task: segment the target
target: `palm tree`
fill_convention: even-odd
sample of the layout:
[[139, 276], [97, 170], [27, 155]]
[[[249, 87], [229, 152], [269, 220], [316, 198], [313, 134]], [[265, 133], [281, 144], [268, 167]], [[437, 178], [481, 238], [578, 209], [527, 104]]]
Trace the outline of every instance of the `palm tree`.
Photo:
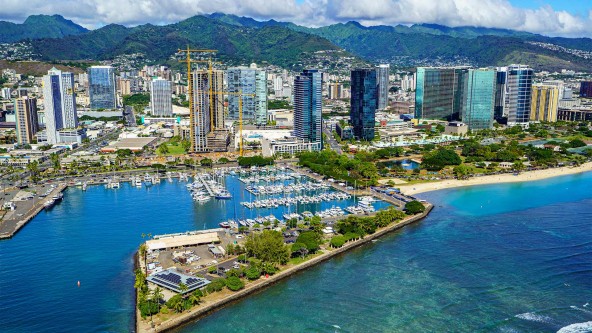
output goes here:
[[158, 306], [158, 311], [160, 311], [160, 301], [164, 295], [163, 296], [162, 290], [161, 288], [157, 286], [152, 292], [152, 300], [156, 301]]
[[180, 313], [185, 309], [185, 305], [183, 301], [180, 299], [176, 302], [175, 302], [173, 306], [175, 310], [176, 311]]
[[187, 285], [181, 282], [180, 284], [179, 282], [179, 289], [181, 292], [181, 294], [184, 294], [188, 289]]
[[192, 305], [196, 305], [199, 304], [200, 300], [200, 297], [195, 293], [191, 293], [193, 294], [190, 294], [188, 299], [189, 301]]
[[145, 274], [147, 274], [147, 265], [146, 256], [147, 250], [146, 243], [142, 243], [139, 248], [139, 253], [142, 258], [143, 258], [144, 262], [145, 270]]

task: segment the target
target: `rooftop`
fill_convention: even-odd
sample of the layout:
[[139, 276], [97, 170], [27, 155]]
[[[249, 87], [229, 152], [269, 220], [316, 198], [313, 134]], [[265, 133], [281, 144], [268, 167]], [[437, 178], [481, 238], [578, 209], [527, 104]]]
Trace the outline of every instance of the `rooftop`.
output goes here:
[[209, 233], [186, 234], [180, 234], [153, 239], [146, 242], [147, 250], [151, 251], [172, 248], [195, 245], [212, 243], [220, 241], [217, 232], [207, 232]]
[[177, 271], [176, 268], [170, 268], [164, 271], [153, 274], [146, 278], [148, 281], [175, 292], [180, 293], [182, 292], [179, 287], [180, 283], [186, 284], [187, 288], [186, 293], [198, 289], [205, 287], [210, 281], [203, 278], [199, 278], [184, 274]]

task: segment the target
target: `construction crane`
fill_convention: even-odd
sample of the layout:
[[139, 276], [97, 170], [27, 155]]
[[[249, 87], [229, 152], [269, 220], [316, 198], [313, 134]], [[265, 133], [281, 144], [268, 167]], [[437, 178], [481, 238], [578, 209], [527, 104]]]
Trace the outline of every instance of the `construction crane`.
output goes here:
[[194, 152], [195, 150], [195, 125], [194, 108], [193, 104], [194, 100], [193, 93], [193, 81], [191, 73], [191, 64], [198, 62], [203, 62], [203, 60], [195, 60], [191, 59], [191, 53], [214, 53], [218, 50], [204, 49], [190, 49], [188, 45], [186, 49], [182, 50], [178, 48], [178, 53], [185, 53], [185, 59], [178, 62], [185, 62], [187, 66], [187, 70], [189, 102], [190, 123], [191, 151]]
[[226, 92], [222, 91], [212, 92], [212, 94], [233, 95], [239, 96], [239, 156], [243, 156], [243, 132], [242, 134], [243, 128], [243, 120], [242, 97], [245, 96], [254, 97], [257, 95], [255, 94], [242, 93], [242, 90], [239, 90], [239, 92]]
[[191, 63], [208, 63], [208, 76], [210, 108], [210, 129], [214, 129], [213, 117], [214, 109], [213, 97], [215, 94], [228, 95], [236, 95], [240, 97], [239, 100], [239, 155], [243, 156], [244, 151], [243, 146], [243, 122], [242, 97], [245, 96], [255, 97], [255, 94], [250, 94], [242, 93], [242, 90], [238, 92], [213, 91], [212, 85], [213, 69], [213, 64], [220, 64], [220, 62], [216, 62], [211, 59], [205, 60], [191, 59], [190, 53], [214, 53], [218, 50], [202, 49], [191, 49], [188, 47], [184, 50], [179, 49], [177, 53], [185, 53], [186, 58], [179, 62], [186, 62], [187, 66], [189, 103], [190, 121], [191, 152], [195, 152], [195, 119], [193, 109], [194, 96], [193, 95], [193, 81], [191, 73]]

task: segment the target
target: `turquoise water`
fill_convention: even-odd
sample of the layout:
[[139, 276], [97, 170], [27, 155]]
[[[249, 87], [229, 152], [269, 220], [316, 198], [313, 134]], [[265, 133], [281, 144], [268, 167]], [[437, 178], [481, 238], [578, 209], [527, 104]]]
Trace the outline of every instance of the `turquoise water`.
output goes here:
[[440, 191], [420, 196], [439, 205], [425, 220], [286, 280], [254, 296], [237, 303], [180, 330], [189, 332], [415, 332], [592, 332], [592, 173], [530, 183], [497, 185]]
[[[125, 332], [133, 330], [133, 254], [143, 239], [142, 234], [161, 234], [208, 228], [217, 228], [219, 222], [235, 216], [244, 218], [275, 214], [278, 218], [289, 209], [285, 207], [270, 209], [250, 210], [240, 205], [239, 201], [250, 201], [251, 197], [236, 177], [226, 177], [227, 187], [235, 194], [232, 200], [212, 200], [203, 204], [194, 203], [185, 187], [187, 183], [165, 182], [150, 187], [136, 188], [124, 183], [119, 190], [106, 189], [102, 186], [90, 186], [86, 192], [73, 187], [65, 191], [64, 201], [57, 205], [52, 210], [42, 212], [21, 230], [10, 240], [0, 241], [0, 332]], [[299, 211], [309, 210], [313, 212], [329, 208], [333, 205], [345, 207], [353, 204], [353, 199], [315, 204], [299, 205]], [[377, 203], [376, 208], [384, 207], [386, 203]], [[81, 286], [77, 288], [77, 281], [81, 281]]]
[[[509, 184], [440, 191], [420, 196], [435, 203], [437, 207], [425, 220], [297, 275], [180, 330], [184, 332], [548, 332], [592, 332], [592, 300], [592, 172], [526, 184]], [[142, 240], [141, 233], [155, 234], [215, 227], [220, 220], [242, 214], [258, 215], [235, 203], [250, 199], [236, 179], [227, 179], [229, 187], [244, 196], [230, 201], [211, 201], [203, 205], [193, 203], [183, 184], [163, 182], [150, 188], [135, 189], [125, 185], [117, 191], [92, 186], [85, 193], [78, 189], [67, 189], [64, 201], [49, 212], [42, 212], [12, 239], [0, 242], [0, 332], [127, 332], [133, 329], [132, 255]], [[578, 331], [571, 325], [579, 324], [588, 328]]]
[[387, 167], [387, 168], [391, 168], [395, 166], [395, 165], [400, 166], [405, 170], [412, 170], [416, 169], [420, 167], [420, 164], [412, 160], [408, 159], [403, 159], [405, 160], [395, 161], [379, 162], [379, 164], [381, 164]]

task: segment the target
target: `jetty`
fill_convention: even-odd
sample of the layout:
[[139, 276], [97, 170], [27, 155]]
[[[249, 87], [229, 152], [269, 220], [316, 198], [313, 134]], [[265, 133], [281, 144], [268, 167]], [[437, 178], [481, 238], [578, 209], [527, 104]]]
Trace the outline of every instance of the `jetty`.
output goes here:
[[[156, 325], [151, 327], [150, 320], [146, 321], [142, 321], [139, 311], [136, 306], [136, 332], [140, 333], [149, 332], [168, 332], [194, 321], [207, 316], [254, 293], [258, 292], [283, 280], [299, 272], [331, 259], [336, 256], [341, 255], [354, 248], [361, 246], [389, 233], [421, 220], [429, 214], [433, 207], [431, 204], [426, 204], [426, 208], [423, 213], [407, 217], [397, 223], [392, 224], [360, 239], [349, 242], [339, 248], [333, 249], [329, 249], [325, 252], [297, 265], [288, 267], [275, 274], [268, 277], [262, 277], [252, 282], [248, 282], [243, 289], [236, 292], [226, 291], [219, 292], [221, 297], [213, 300], [203, 300], [201, 304], [195, 308], [193, 308], [163, 322], [156, 323]], [[142, 261], [138, 260], [139, 267], [142, 267]], [[226, 262], [235, 260], [231, 258], [225, 261]]]
[[[46, 207], [45, 205], [46, 199], [39, 199], [32, 196], [32, 198], [23, 195], [19, 196], [17, 193], [17, 200], [12, 201], [14, 208], [5, 214], [0, 225], [0, 239], [6, 239], [11, 238], [40, 212]], [[56, 196], [60, 195], [68, 186], [67, 184], [58, 184], [55, 188], [48, 193], [46, 197]], [[18, 194], [26, 192], [21, 190]]]

